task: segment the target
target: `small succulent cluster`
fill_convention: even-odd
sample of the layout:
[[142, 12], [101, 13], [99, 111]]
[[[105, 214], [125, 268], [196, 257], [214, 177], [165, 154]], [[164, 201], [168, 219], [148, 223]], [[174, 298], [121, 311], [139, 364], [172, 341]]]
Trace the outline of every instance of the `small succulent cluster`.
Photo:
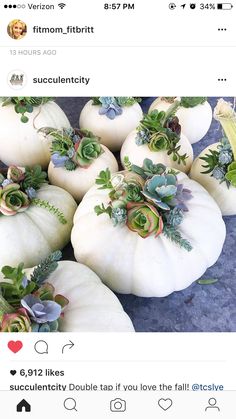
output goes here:
[[28, 167], [24, 168], [20, 168], [16, 166], [9, 166], [6, 179], [1, 173], [0, 176], [0, 214], [8, 216], [12, 216], [20, 212], [27, 210], [32, 200], [36, 197], [37, 191], [46, 180], [47, 173], [41, 170], [41, 166], [36, 166], [32, 169]]
[[52, 100], [52, 98], [50, 97], [4, 97], [0, 98], [2, 102], [2, 106], [7, 106], [11, 104], [15, 106], [14, 107], [16, 113], [21, 115], [21, 122], [26, 124], [29, 120], [29, 118], [24, 114], [28, 113], [32, 113], [35, 107], [38, 107]]
[[[203, 104], [207, 101], [207, 97], [181, 97], [180, 100], [180, 106], [181, 106], [185, 108], [192, 108], [201, 104]], [[176, 99], [176, 97], [162, 97], [161, 99], [168, 103], [174, 103], [174, 102]]]
[[69, 301], [62, 295], [55, 295], [55, 290], [51, 283], [46, 282], [49, 276], [57, 267], [62, 255], [60, 251], [56, 251], [39, 264], [33, 271], [29, 279], [24, 271], [24, 265], [20, 264], [16, 267], [4, 266], [2, 269], [5, 281], [0, 283], [0, 332], [53, 332], [58, 331], [60, 324], [60, 320], [63, 315], [63, 309], [68, 305]]
[[139, 146], [146, 144], [152, 152], [158, 152], [166, 149], [168, 155], [172, 155], [172, 159], [180, 164], [186, 164], [187, 154], [180, 155], [180, 146], [179, 144], [181, 131], [181, 127], [179, 123], [179, 120], [175, 113], [179, 105], [179, 101], [175, 101], [167, 112], [155, 110], [144, 116], [144, 117], [137, 129], [137, 134], [135, 140], [136, 144]]
[[123, 113], [123, 107], [130, 106], [137, 102], [141, 102], [139, 98], [127, 97], [94, 97], [93, 100], [93, 105], [100, 105], [99, 112], [100, 115], [106, 115], [106, 117], [112, 120]]
[[236, 162], [234, 162], [234, 158], [232, 150], [231, 145], [226, 137], [222, 137], [220, 144], [217, 146], [217, 150], [209, 150], [209, 154], [207, 154], [200, 159], [206, 163], [202, 167], [207, 170], [201, 173], [206, 174], [211, 173], [211, 177], [212, 176], [221, 183], [225, 181], [228, 187], [231, 185], [236, 187]]
[[41, 187], [42, 185], [47, 183], [47, 173], [41, 170], [41, 166], [37, 165], [32, 168], [27, 167], [23, 168], [15, 166], [9, 166], [6, 177], [0, 174], [0, 215], [9, 216], [13, 216], [19, 213], [26, 211], [30, 205], [35, 205], [46, 209], [57, 217], [59, 221], [63, 224], [67, 222], [63, 214], [59, 210], [59, 209], [53, 206], [47, 201], [37, 198], [37, 192]]
[[69, 129], [57, 130], [45, 127], [39, 130], [41, 132], [52, 138], [51, 155], [51, 160], [55, 167], [63, 167], [67, 170], [75, 170], [77, 166], [85, 168], [89, 167], [93, 162], [96, 159], [104, 152], [102, 147], [100, 144], [100, 138], [91, 133], [90, 131], [70, 128]]
[[110, 202], [106, 208], [103, 204], [94, 208], [97, 215], [108, 214], [114, 226], [125, 225], [131, 230], [137, 233], [143, 238], [149, 237], [154, 234], [156, 238], [159, 234], [163, 233], [172, 241], [189, 251], [192, 249], [191, 244], [185, 239], [181, 235], [178, 228], [184, 218], [184, 212], [188, 210], [186, 203], [192, 198], [191, 191], [183, 187], [183, 185], [178, 183], [176, 172], [169, 170], [162, 164], [155, 164], [149, 159], [145, 159], [142, 167], [131, 164], [125, 157], [126, 171], [111, 176], [109, 170], [102, 171], [96, 181], [96, 184], [100, 185], [99, 189], [109, 189], [109, 196]]

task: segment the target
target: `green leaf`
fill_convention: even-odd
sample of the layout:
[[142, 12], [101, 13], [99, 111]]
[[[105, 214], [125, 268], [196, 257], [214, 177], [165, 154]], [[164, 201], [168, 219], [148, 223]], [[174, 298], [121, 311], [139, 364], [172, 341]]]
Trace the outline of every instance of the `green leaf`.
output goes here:
[[208, 285], [213, 284], [219, 281], [217, 280], [219, 279], [215, 279], [211, 278], [212, 279], [201, 279], [197, 280], [197, 283], [201, 285]]
[[102, 186], [98, 189], [113, 189], [113, 187], [111, 183], [111, 173], [109, 169], [108, 168], [104, 171], [101, 171], [99, 174], [98, 178], [96, 180], [96, 184], [100, 185]]
[[101, 204], [101, 206], [98, 205], [94, 207], [94, 210], [97, 215], [100, 215], [104, 213], [108, 214], [111, 219], [112, 210], [112, 207], [110, 206], [109, 205], [106, 209], [104, 205], [105, 204]]

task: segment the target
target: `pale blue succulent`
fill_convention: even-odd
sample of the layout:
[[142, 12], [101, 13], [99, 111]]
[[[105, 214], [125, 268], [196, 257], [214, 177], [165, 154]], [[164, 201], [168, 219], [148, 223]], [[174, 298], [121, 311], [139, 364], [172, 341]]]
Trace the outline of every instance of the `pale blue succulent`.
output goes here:
[[125, 223], [127, 220], [127, 212], [126, 208], [121, 207], [117, 207], [112, 209], [111, 218], [112, 221], [114, 226], [120, 225]]
[[212, 176], [216, 179], [219, 180], [223, 180], [225, 176], [226, 172], [225, 171], [222, 167], [215, 167], [212, 172]]
[[37, 193], [35, 189], [32, 187], [30, 187], [25, 190], [25, 191], [29, 198], [32, 199], [36, 198]]
[[44, 324], [32, 323], [31, 327], [32, 331], [33, 332], [43, 333], [50, 332], [56, 332], [58, 331], [58, 327], [59, 325], [57, 320], [56, 320], [52, 322], [42, 323]]
[[220, 151], [218, 160], [221, 165], [224, 165], [232, 163], [233, 159], [233, 156], [232, 151], [225, 150], [221, 150], [223, 151]]
[[164, 210], [170, 210], [169, 202], [175, 195], [177, 191], [177, 179], [175, 175], [171, 174], [164, 174], [162, 175], [154, 175], [151, 179], [146, 181], [142, 194], [150, 201], [156, 206]]
[[35, 322], [40, 324], [43, 323], [52, 322], [56, 320], [60, 317], [61, 313], [61, 306], [57, 303], [53, 301], [43, 301], [33, 295], [29, 294], [22, 299], [21, 302], [22, 307], [26, 309], [31, 319]]
[[135, 142], [138, 146], [149, 143], [150, 141], [150, 135], [149, 130], [145, 129], [141, 129], [143, 130], [138, 131], [135, 138]]
[[1, 186], [4, 187], [8, 186], [10, 184], [14, 182], [10, 179], [6, 179], [2, 182]]
[[57, 152], [56, 152], [51, 155], [51, 160], [55, 168], [56, 167], [64, 167], [66, 162], [67, 160], [68, 162], [69, 158], [68, 156], [62, 156]]
[[28, 281], [28, 279], [25, 275], [22, 279], [22, 283], [21, 284], [24, 289], [27, 287], [29, 279]]
[[122, 108], [119, 105], [114, 97], [100, 97], [99, 100], [101, 104], [101, 108], [99, 110], [99, 114], [102, 115], [106, 115], [109, 119], [113, 120], [117, 116], [122, 114], [123, 112]]

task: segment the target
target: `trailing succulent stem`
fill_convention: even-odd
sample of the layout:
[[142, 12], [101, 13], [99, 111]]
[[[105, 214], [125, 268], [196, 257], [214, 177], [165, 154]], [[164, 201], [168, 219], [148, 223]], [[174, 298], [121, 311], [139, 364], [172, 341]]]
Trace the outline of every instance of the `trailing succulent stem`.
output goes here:
[[32, 204], [38, 207], [43, 208], [47, 210], [52, 214], [56, 216], [61, 224], [66, 224], [67, 222], [67, 221], [64, 215], [60, 210], [49, 203], [48, 201], [39, 199], [38, 198], [34, 198], [32, 201]]

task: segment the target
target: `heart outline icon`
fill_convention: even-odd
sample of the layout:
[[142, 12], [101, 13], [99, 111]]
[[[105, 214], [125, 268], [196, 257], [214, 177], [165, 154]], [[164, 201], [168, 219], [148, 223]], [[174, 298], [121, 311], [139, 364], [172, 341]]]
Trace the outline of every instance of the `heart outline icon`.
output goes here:
[[165, 398], [162, 398], [158, 400], [158, 404], [161, 409], [165, 411], [166, 411], [173, 405], [173, 401], [169, 398], [163, 399]]
[[16, 375], [17, 371], [15, 370], [10, 370], [10, 374], [13, 376]]
[[14, 341], [12, 340], [8, 342], [8, 346], [9, 350], [13, 352], [13, 353], [17, 353], [18, 352], [22, 349], [23, 345], [24, 344], [20, 341]]

